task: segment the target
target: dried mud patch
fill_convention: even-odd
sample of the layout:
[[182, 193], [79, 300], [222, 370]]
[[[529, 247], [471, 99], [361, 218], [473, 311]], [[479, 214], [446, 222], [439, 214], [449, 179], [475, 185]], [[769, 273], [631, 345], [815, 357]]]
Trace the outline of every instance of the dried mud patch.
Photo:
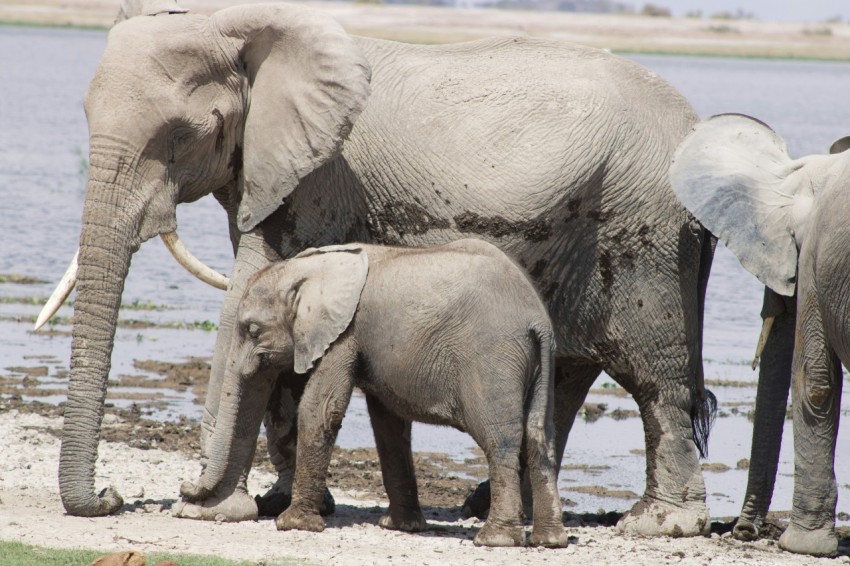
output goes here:
[[[192, 459], [200, 455], [200, 423], [182, 417], [178, 422], [162, 422], [143, 418], [141, 405], [135, 405], [129, 411], [110, 406], [106, 408], [101, 434], [104, 441], [121, 443], [144, 450], [153, 449], [181, 452]], [[414, 460], [422, 505], [446, 508], [459, 507], [467, 495], [479, 483], [471, 478], [486, 477], [486, 466], [483, 460], [468, 460], [469, 463], [456, 462], [442, 454], [415, 453]], [[386, 499], [377, 453], [374, 448], [343, 449], [336, 446], [328, 473], [328, 487], [333, 491], [337, 490], [357, 492], [360, 497]], [[0, 401], [0, 411], [15, 410], [24, 413], [34, 413], [52, 417], [62, 416], [65, 407], [38, 402], [24, 403], [19, 398]], [[259, 437], [254, 466], [269, 472], [275, 472], [269, 459], [265, 437]], [[46, 432], [61, 439], [61, 429], [51, 428]]]

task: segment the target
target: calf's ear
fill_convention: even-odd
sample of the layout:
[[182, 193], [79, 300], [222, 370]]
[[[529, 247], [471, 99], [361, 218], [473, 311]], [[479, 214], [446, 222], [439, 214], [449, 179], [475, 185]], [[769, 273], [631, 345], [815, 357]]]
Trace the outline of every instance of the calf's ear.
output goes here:
[[306, 373], [338, 337], [347, 329], [355, 314], [368, 273], [368, 256], [363, 248], [356, 246], [333, 246], [328, 248], [311, 249], [290, 260], [288, 270], [292, 278], [299, 283], [293, 306], [295, 314], [292, 328], [294, 347], [294, 369], [296, 373]]

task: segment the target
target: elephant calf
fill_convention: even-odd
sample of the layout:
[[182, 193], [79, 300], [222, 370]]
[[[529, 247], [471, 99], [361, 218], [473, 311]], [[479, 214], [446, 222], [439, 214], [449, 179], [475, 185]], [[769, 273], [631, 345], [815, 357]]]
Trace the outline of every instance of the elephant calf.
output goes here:
[[365, 393], [390, 507], [379, 523], [384, 528], [421, 532], [426, 526], [419, 504], [411, 451], [411, 424], [413, 420], [456, 427], [471, 434], [487, 455], [492, 486], [492, 501], [488, 520], [473, 540], [477, 545], [500, 546], [523, 545], [525, 540], [521, 519], [520, 460], [524, 459], [530, 474], [534, 511], [531, 544], [562, 547], [567, 545], [558, 491], [552, 421], [554, 337], [546, 309], [523, 271], [497, 248], [482, 241], [469, 239], [426, 249], [394, 248], [359, 244], [310, 249], [287, 261], [273, 264], [252, 277], [239, 306], [236, 333], [231, 343], [220, 410], [209, 448], [209, 463], [197, 484], [184, 484], [180, 490], [189, 501], [202, 500], [214, 492], [220, 483], [241, 472], [246, 455], [250, 457], [276, 377], [283, 368], [310, 375], [298, 410], [298, 439], [292, 505], [276, 519], [278, 529], [324, 530], [319, 511], [325, 488], [325, 478], [336, 436], [355, 385]]

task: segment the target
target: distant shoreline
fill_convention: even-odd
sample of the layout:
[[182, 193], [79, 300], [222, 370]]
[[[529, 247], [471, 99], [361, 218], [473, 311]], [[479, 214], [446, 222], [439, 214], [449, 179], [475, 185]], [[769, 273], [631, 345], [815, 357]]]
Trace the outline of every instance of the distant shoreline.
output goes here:
[[[494, 35], [524, 35], [559, 39], [606, 49], [616, 53], [826, 61], [850, 61], [850, 23], [827, 22], [812, 24], [768, 22], [764, 21], [650, 17], [634, 15], [475, 9], [314, 1], [305, 3], [331, 13], [351, 34], [415, 43], [444, 43], [471, 40]], [[31, 0], [26, 4], [0, 4], [0, 25], [7, 27], [41, 27], [54, 29], [109, 30], [119, 6], [118, 0]], [[194, 13], [207, 14], [228, 6], [249, 3], [245, 0], [182, 0], [179, 4]]]

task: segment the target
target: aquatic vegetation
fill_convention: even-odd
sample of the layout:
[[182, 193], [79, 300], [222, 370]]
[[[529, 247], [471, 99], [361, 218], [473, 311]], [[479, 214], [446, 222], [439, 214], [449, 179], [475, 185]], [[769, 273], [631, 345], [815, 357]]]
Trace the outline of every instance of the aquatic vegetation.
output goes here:
[[0, 274], [0, 283], [27, 284], [44, 284], [49, 282], [31, 276], [13, 273], [8, 274]]

